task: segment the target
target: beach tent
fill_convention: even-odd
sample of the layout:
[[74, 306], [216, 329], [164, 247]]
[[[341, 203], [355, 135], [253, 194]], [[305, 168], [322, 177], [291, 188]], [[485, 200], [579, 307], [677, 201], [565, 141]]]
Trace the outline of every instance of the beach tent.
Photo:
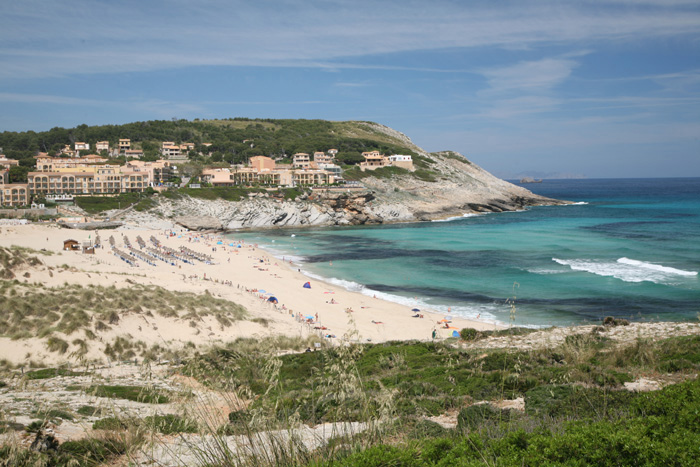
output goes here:
[[310, 282], [306, 282], [303, 286], [305, 288], [306, 288], [310, 289], [311, 287]]
[[221, 241], [217, 241], [217, 245], [221, 245], [224, 243]]
[[266, 301], [274, 303], [276, 303], [274, 304], [278, 303], [278, 299], [276, 297], [272, 296]]
[[460, 333], [456, 330], [454, 330], [452, 334], [452, 337], [456, 337], [458, 338], [460, 337]]

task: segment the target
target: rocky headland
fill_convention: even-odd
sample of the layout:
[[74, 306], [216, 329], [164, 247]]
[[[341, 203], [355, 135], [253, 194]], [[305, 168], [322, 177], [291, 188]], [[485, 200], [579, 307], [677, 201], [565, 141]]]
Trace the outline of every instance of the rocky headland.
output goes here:
[[127, 211], [120, 216], [121, 220], [136, 224], [153, 223], [153, 218], [167, 219], [193, 230], [226, 230], [318, 226], [378, 224], [404, 222], [430, 221], [471, 214], [522, 210], [530, 206], [560, 204], [565, 202], [536, 195], [524, 188], [499, 179], [458, 153], [450, 151], [429, 153], [417, 146], [406, 136], [392, 129], [372, 123], [372, 131], [381, 132], [416, 152], [416, 171], [394, 174], [390, 176], [375, 176], [369, 171], [351, 188], [310, 189], [293, 199], [283, 199], [273, 193], [251, 193], [242, 201], [208, 200], [185, 196], [174, 199], [159, 196], [157, 204], [146, 212]]

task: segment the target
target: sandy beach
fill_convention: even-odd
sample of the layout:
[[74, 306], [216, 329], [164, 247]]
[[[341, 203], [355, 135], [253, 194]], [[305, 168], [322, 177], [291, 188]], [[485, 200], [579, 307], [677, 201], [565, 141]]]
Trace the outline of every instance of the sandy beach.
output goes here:
[[[315, 334], [333, 343], [346, 339], [358, 342], [380, 342], [392, 340], [431, 340], [434, 329], [437, 340], [451, 337], [454, 331], [464, 328], [493, 329], [493, 324], [454, 318], [445, 328], [444, 315], [424, 309], [417, 313], [406, 306], [371, 297], [304, 276], [298, 265], [277, 259], [257, 246], [216, 234], [206, 234], [178, 229], [145, 230], [132, 227], [101, 231], [71, 230], [48, 224], [0, 225], [0, 247], [19, 246], [54, 253], [49, 255], [37, 255], [44, 264], [17, 274], [18, 280], [51, 288], [69, 284], [111, 286], [126, 290], [135, 284], [160, 287], [173, 291], [211, 295], [243, 305], [251, 316], [228, 327], [221, 326], [214, 317], [206, 317], [195, 329], [186, 319], [168, 318], [156, 314], [126, 313], [115, 327], [98, 336], [101, 341], [108, 342], [121, 334], [146, 344], [178, 347], [193, 342], [197, 347], [230, 341], [240, 337], [264, 338], [275, 335], [304, 336]], [[191, 258], [186, 262], [180, 260], [147, 262], [137, 259], [133, 266], [116, 255], [110, 246], [110, 235], [119, 251], [128, 251], [127, 242], [137, 251], [141, 248], [136, 239], [140, 236], [148, 248], [157, 249], [152, 238], [161, 246], [179, 251], [182, 246], [200, 255], [208, 255], [212, 261], [205, 262]], [[32, 361], [52, 362], [68, 359], [48, 351], [39, 339], [25, 339], [14, 341], [0, 337], [0, 357], [18, 365]], [[103, 247], [96, 248], [94, 254], [63, 250], [64, 241], [71, 239], [80, 243], [94, 241], [98, 234]], [[88, 352], [87, 358], [100, 359], [105, 356], [95, 347]], [[268, 301], [274, 296], [278, 303]], [[309, 281], [310, 288], [303, 287]]]

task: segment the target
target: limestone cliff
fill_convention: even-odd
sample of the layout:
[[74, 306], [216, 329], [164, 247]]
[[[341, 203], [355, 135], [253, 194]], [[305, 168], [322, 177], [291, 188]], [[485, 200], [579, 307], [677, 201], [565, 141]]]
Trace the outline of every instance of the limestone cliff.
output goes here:
[[536, 195], [525, 189], [497, 178], [459, 154], [453, 152], [427, 153], [415, 145], [403, 134], [382, 125], [365, 123], [367, 129], [400, 142], [419, 154], [415, 159], [418, 171], [411, 173], [404, 171], [396, 174], [377, 176], [362, 174], [359, 189], [338, 192], [330, 190], [310, 190], [293, 200], [284, 200], [266, 193], [252, 194], [243, 201], [206, 200], [188, 197], [173, 200], [161, 197], [157, 206], [150, 210], [150, 214], [169, 219], [193, 229], [226, 229], [375, 224], [432, 220], [471, 213], [512, 211], [535, 205], [556, 204], [561, 202]]

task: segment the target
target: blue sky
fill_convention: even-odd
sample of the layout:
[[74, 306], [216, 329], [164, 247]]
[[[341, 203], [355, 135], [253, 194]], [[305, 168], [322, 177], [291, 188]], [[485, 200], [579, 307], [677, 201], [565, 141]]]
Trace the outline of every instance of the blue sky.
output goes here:
[[235, 0], [57, 0], [5, 2], [0, 17], [0, 130], [20, 131], [174, 118], [318, 118], [332, 120], [373, 120], [403, 132], [428, 151], [456, 150], [498, 176], [576, 174], [594, 177], [700, 176], [700, 2], [693, 0], [546, 1], [280, 0], [239, 1]]

